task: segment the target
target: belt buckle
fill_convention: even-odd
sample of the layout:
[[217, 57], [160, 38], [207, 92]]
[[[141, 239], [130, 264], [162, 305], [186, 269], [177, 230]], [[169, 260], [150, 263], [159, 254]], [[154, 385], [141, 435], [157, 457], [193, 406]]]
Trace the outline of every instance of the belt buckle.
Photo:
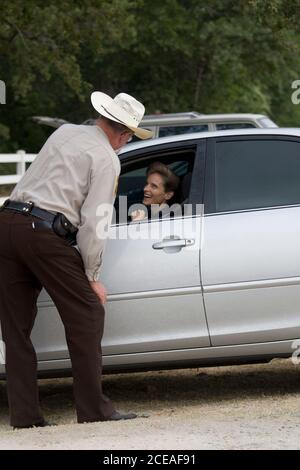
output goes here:
[[27, 216], [31, 213], [33, 206], [34, 208], [34, 203], [32, 201], [28, 201], [27, 203], [27, 201], [24, 203], [28, 205], [26, 206], [24, 205], [22, 209], [22, 214], [26, 216]]

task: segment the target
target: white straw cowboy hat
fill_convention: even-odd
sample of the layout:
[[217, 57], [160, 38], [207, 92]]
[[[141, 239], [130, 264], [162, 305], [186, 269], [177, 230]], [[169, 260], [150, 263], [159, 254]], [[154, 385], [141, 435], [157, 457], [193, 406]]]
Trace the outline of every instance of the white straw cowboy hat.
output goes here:
[[120, 93], [113, 99], [106, 94], [98, 91], [96, 91], [91, 94], [91, 101], [94, 108], [99, 114], [109, 119], [122, 124], [134, 132], [135, 135], [141, 139], [151, 138], [153, 136], [153, 132], [146, 129], [140, 128], [138, 126], [144, 115], [145, 109], [142, 103], [141, 103], [131, 96], [125, 93]]

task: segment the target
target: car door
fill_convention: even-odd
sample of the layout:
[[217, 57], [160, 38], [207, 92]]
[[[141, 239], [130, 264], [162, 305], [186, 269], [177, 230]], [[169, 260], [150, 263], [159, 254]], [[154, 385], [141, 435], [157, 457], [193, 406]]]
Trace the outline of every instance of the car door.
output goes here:
[[[128, 157], [122, 158], [122, 168], [127, 165], [127, 161], [133, 158], [134, 162], [130, 163], [125, 178], [121, 175], [119, 187], [135, 196], [136, 192], [132, 184], [132, 173], [137, 178], [139, 189], [139, 198], [145, 181], [140, 162], [147, 158], [144, 165], [151, 160], [160, 160], [172, 165], [177, 172], [183, 159], [194, 158], [191, 174], [187, 173], [185, 177], [189, 182], [189, 187], [182, 188], [186, 209], [183, 216], [134, 224], [123, 222], [111, 226], [103, 258], [101, 273], [101, 280], [108, 289], [108, 301], [105, 308], [106, 312], [105, 329], [102, 343], [103, 355], [110, 355], [210, 346], [200, 281], [200, 259], [202, 207], [201, 200], [203, 191], [199, 191], [199, 182], [204, 180], [204, 164], [205, 140], [197, 146], [196, 142], [168, 147], [168, 145], [157, 146], [136, 152], [128, 152]], [[47, 292], [43, 289], [38, 300], [39, 311], [32, 336], [39, 360], [68, 359], [68, 353], [63, 326], [57, 311]], [[199, 207], [198, 214], [187, 205], [192, 202]], [[189, 190], [197, 185], [197, 191]]]
[[[137, 223], [120, 223], [111, 227], [104, 256], [101, 279], [108, 289], [109, 299], [106, 309], [106, 319], [103, 346], [103, 354], [137, 353], [209, 346], [209, 340], [200, 281], [201, 215], [184, 214], [173, 218]], [[127, 169], [127, 174], [121, 175], [120, 184], [124, 190], [124, 176], [130, 190], [132, 192], [132, 176], [135, 172], [135, 164], [138, 168], [136, 175], [140, 172], [142, 159], [150, 153], [151, 159], [169, 163], [171, 158], [165, 146], [163, 152], [158, 145], [153, 156], [150, 149], [137, 153], [133, 162]], [[203, 180], [204, 144], [198, 146], [194, 145], [195, 161], [193, 167], [192, 182]], [[187, 149], [182, 148], [172, 148], [172, 152], [181, 152], [186, 155]], [[123, 168], [126, 163], [126, 158], [123, 162]]]
[[201, 268], [205, 306], [212, 344], [214, 346], [275, 341], [299, 338], [300, 332], [300, 143], [297, 137], [266, 135], [268, 136], [223, 137], [209, 140], [209, 155], [206, 174], [205, 207]]

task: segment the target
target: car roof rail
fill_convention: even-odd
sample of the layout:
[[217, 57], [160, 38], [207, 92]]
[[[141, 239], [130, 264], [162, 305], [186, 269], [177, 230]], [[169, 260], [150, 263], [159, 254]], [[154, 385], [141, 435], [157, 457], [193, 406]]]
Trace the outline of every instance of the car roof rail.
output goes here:
[[69, 123], [69, 122], [65, 120], [60, 118], [56, 118], [45, 116], [32, 116], [32, 118], [31, 119], [39, 124], [42, 124], [47, 125], [52, 127], [57, 128], [64, 124]]
[[144, 116], [143, 121], [160, 119], [158, 120], [164, 119], [181, 118], [194, 119], [204, 115], [204, 114], [199, 113], [194, 111], [190, 112], [174, 113], [161, 113], [149, 114]]

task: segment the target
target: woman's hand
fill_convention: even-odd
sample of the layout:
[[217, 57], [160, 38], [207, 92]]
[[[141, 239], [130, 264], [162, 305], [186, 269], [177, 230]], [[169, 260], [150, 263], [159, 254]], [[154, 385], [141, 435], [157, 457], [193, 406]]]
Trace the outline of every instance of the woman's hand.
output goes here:
[[145, 211], [141, 209], [140, 209], [133, 211], [130, 215], [132, 221], [136, 221], [143, 220], [145, 219], [147, 215]]

